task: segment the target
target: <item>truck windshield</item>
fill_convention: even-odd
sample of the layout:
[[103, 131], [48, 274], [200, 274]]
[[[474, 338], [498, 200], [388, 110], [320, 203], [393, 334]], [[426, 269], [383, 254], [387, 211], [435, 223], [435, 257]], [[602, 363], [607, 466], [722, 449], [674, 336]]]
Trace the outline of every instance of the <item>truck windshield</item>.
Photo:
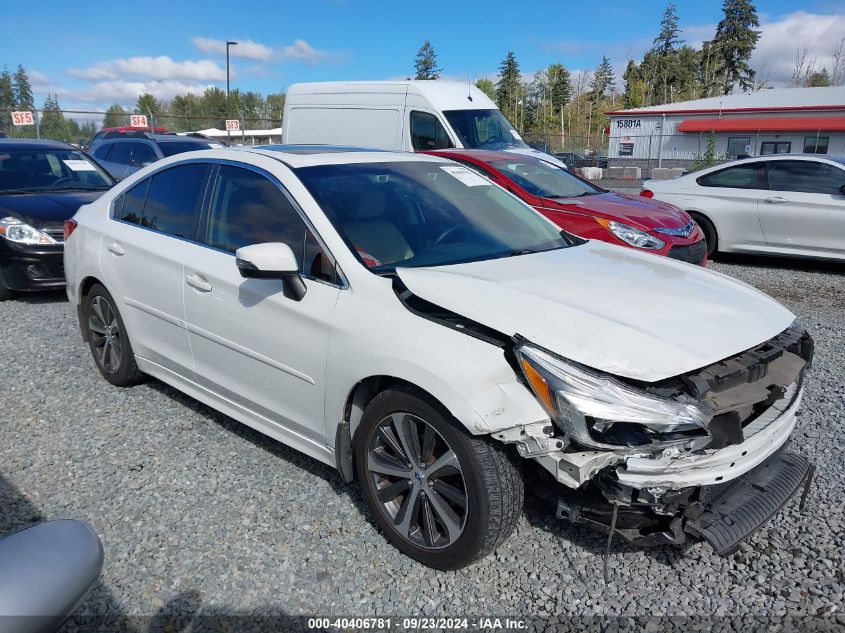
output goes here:
[[402, 161], [312, 166], [295, 169], [297, 176], [311, 193], [349, 248], [366, 267], [377, 273], [393, 272], [397, 267], [435, 266], [507, 257], [561, 248], [572, 245], [560, 230], [531, 208], [490, 181], [463, 166], [443, 161]]
[[494, 150], [512, 147], [528, 148], [528, 146], [522, 139], [508, 120], [498, 109], [481, 109], [477, 110], [460, 110], [444, 111], [444, 115], [465, 148]]

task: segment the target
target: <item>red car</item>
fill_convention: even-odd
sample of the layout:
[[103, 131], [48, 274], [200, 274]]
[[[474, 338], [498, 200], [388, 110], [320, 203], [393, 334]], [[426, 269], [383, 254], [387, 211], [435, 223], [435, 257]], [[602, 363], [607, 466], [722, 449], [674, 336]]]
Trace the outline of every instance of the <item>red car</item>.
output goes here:
[[596, 239], [649, 252], [700, 265], [707, 265], [707, 248], [702, 231], [687, 213], [670, 204], [637, 196], [613, 192], [602, 188], [559, 167], [535, 157], [504, 151], [454, 149], [431, 151], [425, 153], [455, 160], [484, 175], [521, 198], [566, 231], [588, 239]]

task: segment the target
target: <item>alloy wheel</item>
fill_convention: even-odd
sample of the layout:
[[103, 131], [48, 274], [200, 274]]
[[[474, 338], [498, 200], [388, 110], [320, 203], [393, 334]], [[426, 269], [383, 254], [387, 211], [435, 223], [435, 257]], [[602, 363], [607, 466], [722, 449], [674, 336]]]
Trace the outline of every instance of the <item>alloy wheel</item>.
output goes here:
[[123, 350], [120, 327], [114, 310], [107, 299], [100, 295], [95, 295], [91, 300], [89, 306], [88, 327], [91, 339], [95, 360], [105, 372], [112, 374], [118, 371], [122, 360]]
[[419, 547], [430, 549], [442, 549], [452, 544], [460, 537], [466, 523], [468, 507], [467, 488], [463, 472], [455, 453], [440, 433], [426, 421], [409, 413], [397, 412], [383, 419], [372, 433], [367, 452], [367, 469], [371, 485], [382, 511], [402, 537]]

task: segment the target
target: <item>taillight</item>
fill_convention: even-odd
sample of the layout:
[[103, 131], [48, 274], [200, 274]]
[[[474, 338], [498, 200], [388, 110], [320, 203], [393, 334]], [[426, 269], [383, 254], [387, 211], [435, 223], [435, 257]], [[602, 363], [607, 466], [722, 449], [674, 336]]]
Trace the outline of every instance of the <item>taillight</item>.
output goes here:
[[78, 225], [78, 222], [72, 218], [64, 220], [63, 229], [64, 241], [66, 242]]
[[651, 198], [655, 197], [653, 191], [646, 189], [644, 189], [640, 191], [640, 196], [642, 196], [647, 198]]

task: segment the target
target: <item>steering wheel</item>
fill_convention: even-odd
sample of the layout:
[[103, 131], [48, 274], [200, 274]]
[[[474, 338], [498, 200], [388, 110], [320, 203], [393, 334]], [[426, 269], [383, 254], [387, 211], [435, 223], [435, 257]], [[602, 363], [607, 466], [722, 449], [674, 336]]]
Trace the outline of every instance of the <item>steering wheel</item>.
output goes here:
[[75, 179], [74, 178], [66, 176], [58, 179], [52, 183], [53, 188], [54, 187], [58, 185], [63, 184], [67, 182], [71, 182]]
[[453, 235], [462, 231], [470, 232], [470, 227], [463, 225], [454, 225], [442, 231], [434, 241], [433, 247], [437, 247], [442, 243], [449, 237]]

